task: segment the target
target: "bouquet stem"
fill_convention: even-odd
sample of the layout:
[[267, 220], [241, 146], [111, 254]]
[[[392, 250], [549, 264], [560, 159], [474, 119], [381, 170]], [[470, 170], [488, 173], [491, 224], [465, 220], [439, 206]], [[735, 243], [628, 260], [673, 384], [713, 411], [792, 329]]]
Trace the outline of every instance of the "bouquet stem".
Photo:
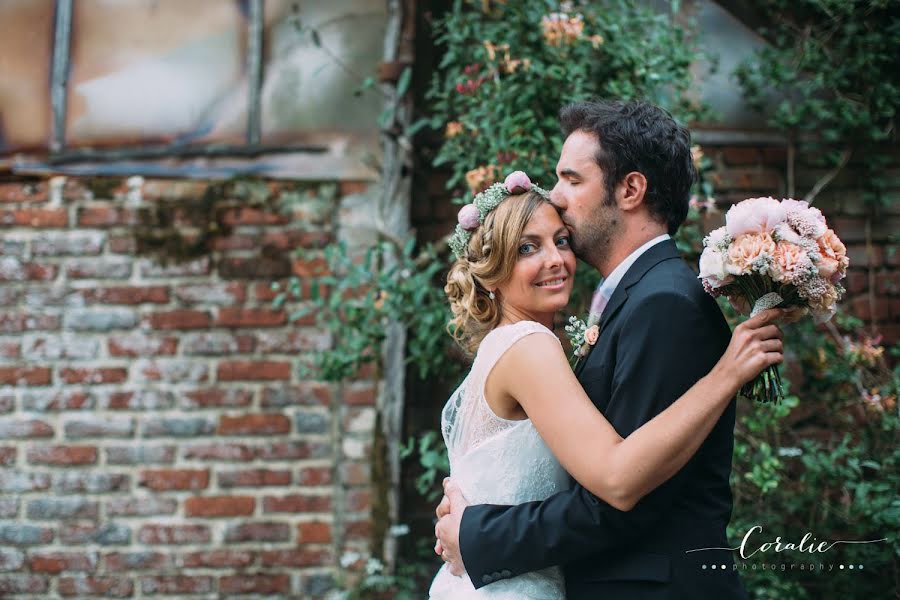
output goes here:
[[768, 367], [754, 379], [746, 384], [741, 389], [741, 395], [749, 399], [763, 403], [773, 402], [777, 405], [784, 397], [779, 370], [776, 364]]

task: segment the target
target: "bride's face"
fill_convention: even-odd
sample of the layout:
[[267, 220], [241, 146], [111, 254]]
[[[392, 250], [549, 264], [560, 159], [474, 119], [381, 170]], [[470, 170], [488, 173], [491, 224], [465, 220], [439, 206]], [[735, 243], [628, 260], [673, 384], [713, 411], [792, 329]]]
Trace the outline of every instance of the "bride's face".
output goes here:
[[554, 207], [544, 202], [535, 211], [526, 226], [518, 243], [516, 264], [509, 279], [496, 288], [505, 312], [517, 313], [521, 318], [556, 312], [567, 305], [573, 286], [573, 281], [576, 265], [576, 258], [570, 246], [569, 233]]

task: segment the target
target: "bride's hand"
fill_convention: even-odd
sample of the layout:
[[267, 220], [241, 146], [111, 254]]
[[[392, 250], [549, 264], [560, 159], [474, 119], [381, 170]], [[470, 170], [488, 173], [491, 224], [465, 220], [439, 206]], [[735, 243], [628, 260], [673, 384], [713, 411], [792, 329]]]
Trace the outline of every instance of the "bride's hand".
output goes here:
[[713, 373], [718, 374], [735, 384], [736, 389], [750, 381], [769, 366], [781, 363], [783, 359], [783, 334], [775, 323], [793, 320], [794, 314], [785, 309], [773, 308], [764, 311], [735, 327], [730, 343], [722, 357], [714, 368]]

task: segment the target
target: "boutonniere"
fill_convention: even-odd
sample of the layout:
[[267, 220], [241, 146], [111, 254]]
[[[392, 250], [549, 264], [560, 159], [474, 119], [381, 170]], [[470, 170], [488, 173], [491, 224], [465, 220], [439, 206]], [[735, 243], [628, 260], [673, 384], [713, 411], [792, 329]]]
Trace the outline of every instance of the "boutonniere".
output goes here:
[[574, 370], [577, 366], [579, 361], [588, 354], [590, 347], [595, 344], [599, 336], [599, 325], [595, 323], [590, 325], [581, 319], [573, 316], [569, 318], [569, 324], [564, 327], [567, 336], [574, 350], [569, 362]]

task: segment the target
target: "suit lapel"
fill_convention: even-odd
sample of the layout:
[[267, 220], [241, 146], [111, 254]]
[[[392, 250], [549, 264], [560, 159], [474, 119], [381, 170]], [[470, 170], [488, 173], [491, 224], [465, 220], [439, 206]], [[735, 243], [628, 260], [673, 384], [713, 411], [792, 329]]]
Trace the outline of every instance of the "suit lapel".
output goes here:
[[623, 306], [628, 297], [628, 290], [643, 278], [648, 271], [662, 261], [680, 257], [674, 241], [669, 238], [653, 246], [643, 253], [627, 271], [614, 292], [601, 317], [600, 326], [601, 333]]

